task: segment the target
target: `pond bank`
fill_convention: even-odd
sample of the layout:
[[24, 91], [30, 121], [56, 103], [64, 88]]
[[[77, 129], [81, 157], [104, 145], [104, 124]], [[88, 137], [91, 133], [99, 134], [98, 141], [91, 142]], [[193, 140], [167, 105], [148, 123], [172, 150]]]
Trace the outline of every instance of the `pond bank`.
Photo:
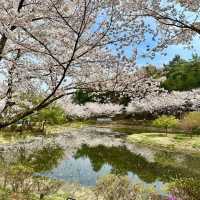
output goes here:
[[190, 136], [183, 134], [178, 133], [177, 135], [176, 133], [172, 134], [160, 133], [142, 133], [138, 134], [132, 134], [128, 136], [127, 137], [127, 141], [131, 143], [134, 143], [143, 145], [155, 148], [157, 148], [169, 151], [178, 152], [188, 154], [192, 154], [199, 155], [200, 157], [200, 136], [194, 136], [191, 138]]

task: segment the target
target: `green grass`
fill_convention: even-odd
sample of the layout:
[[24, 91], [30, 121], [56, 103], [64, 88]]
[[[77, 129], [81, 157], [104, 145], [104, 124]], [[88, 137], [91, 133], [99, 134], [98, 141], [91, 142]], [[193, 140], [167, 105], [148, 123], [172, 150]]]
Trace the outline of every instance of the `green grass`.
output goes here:
[[162, 148], [161, 147], [168, 149], [179, 151], [187, 152], [187, 151], [191, 152], [200, 153], [200, 136], [193, 136], [191, 139], [190, 135], [177, 133], [170, 134], [166, 135], [165, 133], [161, 134], [162, 133], [143, 133], [139, 134], [133, 134], [128, 136], [127, 139], [129, 142], [134, 143], [138, 143], [146, 145], [150, 145], [150, 146]]
[[126, 127], [120, 127], [116, 128], [116, 127], [111, 129], [115, 132], [117, 132], [129, 134], [132, 134], [136, 131], [135, 130], [134, 128]]
[[163, 131], [162, 131], [157, 128], [147, 127], [135, 125], [123, 126], [125, 125], [115, 125], [117, 126], [113, 125], [115, 126], [111, 127], [114, 132], [117, 132], [124, 133], [128, 135], [134, 134], [138, 134], [146, 132], [150, 133], [154, 133], [156, 129], [156, 132], [161, 134], [162, 136]]
[[46, 133], [47, 137], [49, 135], [54, 135], [62, 133], [66, 131], [66, 130], [73, 129], [78, 129], [92, 125], [95, 125], [96, 123], [96, 121], [92, 120], [86, 120], [84, 121], [75, 121], [69, 122], [65, 124], [61, 125], [47, 125], [46, 129]]
[[33, 138], [34, 137], [39, 134], [34, 133], [30, 131], [17, 132], [15, 131], [7, 131], [1, 130], [0, 133], [0, 144], [13, 144], [19, 141]]

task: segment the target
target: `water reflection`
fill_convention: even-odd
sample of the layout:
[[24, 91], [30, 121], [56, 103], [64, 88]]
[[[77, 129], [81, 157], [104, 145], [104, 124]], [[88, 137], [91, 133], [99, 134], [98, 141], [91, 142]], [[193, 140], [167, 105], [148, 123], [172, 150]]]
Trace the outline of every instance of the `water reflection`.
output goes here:
[[[183, 177], [199, 176], [199, 174], [192, 172], [188, 173], [188, 169], [173, 165], [164, 164], [161, 162], [155, 161], [157, 162], [150, 162], [140, 155], [131, 152], [125, 147], [107, 147], [102, 145], [95, 147], [89, 147], [85, 144], [82, 148], [77, 151], [75, 158], [79, 158], [85, 156], [89, 158], [92, 164], [94, 171], [98, 171], [102, 166], [103, 164], [108, 163], [112, 166], [112, 173], [125, 175], [129, 172], [133, 172], [133, 173], [138, 175], [142, 180], [148, 183], [153, 182], [158, 179], [164, 182], [168, 182], [172, 178], [174, 178], [178, 176]], [[157, 159], [162, 157], [161, 151], [159, 156], [157, 153]], [[171, 162], [173, 159], [171, 155]], [[176, 163], [174, 160], [174, 164]], [[200, 164], [200, 159], [199, 162]]]
[[[179, 155], [179, 159], [176, 159], [176, 155], [164, 152], [157, 152], [155, 155], [155, 162], [150, 162], [140, 155], [132, 153], [125, 147], [108, 147], [101, 145], [94, 147], [90, 147], [84, 144], [76, 153], [74, 156], [66, 160], [64, 160], [53, 170], [43, 173], [43, 175], [53, 178], [61, 179], [67, 181], [74, 182], [78, 182], [83, 185], [90, 186], [95, 185], [98, 178], [111, 173], [119, 175], [128, 175], [134, 183], [141, 183], [148, 187], [151, 186], [155, 188], [158, 192], [164, 187], [165, 183], [169, 182], [172, 178], [187, 177], [200, 177], [200, 172], [194, 166], [194, 170], [192, 170], [192, 166], [189, 168], [182, 166], [183, 162], [185, 163], [193, 159], [185, 157], [181, 160]], [[195, 159], [195, 162], [200, 164], [200, 160]]]
[[76, 158], [71, 157], [67, 160], [65, 160], [61, 162], [59, 166], [50, 172], [43, 173], [43, 175], [53, 178], [64, 180], [70, 182], [76, 182], [86, 186], [91, 186], [95, 185], [98, 178], [106, 175], [110, 173], [111, 173], [112, 167], [111, 165], [107, 164], [103, 164], [101, 168], [97, 171], [94, 170], [90, 160], [88, 157], [83, 157], [75, 159]]
[[56, 189], [60, 183], [54, 180], [62, 180], [68, 182], [77, 182], [85, 186], [94, 186], [99, 178], [108, 174], [127, 175], [135, 183], [143, 184], [146, 187], [154, 187], [161, 194], [166, 182], [170, 182], [172, 178], [179, 178], [194, 177], [198, 179], [200, 178], [200, 173], [199, 169], [200, 163], [200, 158], [187, 155], [158, 151], [153, 153], [154, 160], [151, 162], [140, 154], [131, 152], [125, 147], [109, 147], [102, 145], [91, 147], [84, 145], [79, 149], [77, 151], [75, 155], [67, 158], [64, 158], [65, 151], [58, 145], [48, 145], [42, 148], [37, 149], [32, 152], [27, 151], [25, 148], [21, 148], [16, 152], [11, 152], [10, 155], [0, 154], [0, 188], [7, 189], [14, 192], [31, 193], [36, 191], [42, 195], [46, 194], [51, 191], [53, 191], [52, 187]]

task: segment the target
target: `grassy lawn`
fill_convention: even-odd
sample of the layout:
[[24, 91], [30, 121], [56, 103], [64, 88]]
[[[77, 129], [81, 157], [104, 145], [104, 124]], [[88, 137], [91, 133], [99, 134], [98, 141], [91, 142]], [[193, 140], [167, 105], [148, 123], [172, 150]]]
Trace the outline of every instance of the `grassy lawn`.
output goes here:
[[92, 120], [87, 120], [83, 121], [75, 121], [69, 122], [65, 124], [61, 125], [47, 125], [46, 130], [46, 135], [53, 135], [58, 134], [70, 129], [78, 129], [89, 126], [90, 125], [95, 125], [96, 123], [96, 121]]
[[193, 136], [191, 139], [189, 135], [177, 133], [171, 134], [166, 135], [165, 133], [141, 133], [139, 134], [133, 134], [128, 136], [127, 139], [129, 142], [134, 143], [138, 143], [155, 147], [160, 147], [173, 150], [186, 152], [188, 151], [196, 153], [200, 153], [200, 136]]
[[27, 140], [33, 138], [35, 133], [34, 134], [29, 131], [19, 132], [10, 132], [1, 130], [0, 133], [0, 144], [13, 144], [20, 141], [25, 140]]

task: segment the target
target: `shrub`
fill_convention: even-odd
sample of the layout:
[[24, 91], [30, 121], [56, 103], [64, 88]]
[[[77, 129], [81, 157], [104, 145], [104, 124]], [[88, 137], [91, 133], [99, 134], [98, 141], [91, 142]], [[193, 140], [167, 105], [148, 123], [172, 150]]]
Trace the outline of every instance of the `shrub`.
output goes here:
[[181, 120], [180, 127], [185, 130], [190, 132], [192, 137], [192, 132], [196, 129], [198, 129], [200, 125], [200, 112], [191, 112], [189, 113]]
[[169, 188], [171, 192], [171, 194], [177, 198], [177, 199], [186, 200], [200, 200], [200, 180], [197, 180], [193, 178], [186, 178], [184, 179], [180, 179], [176, 180], [172, 183], [170, 184]]
[[149, 193], [144, 191], [143, 188], [138, 185], [135, 185], [129, 180], [127, 176], [120, 176], [112, 175], [108, 175], [102, 178], [98, 181], [95, 189], [95, 193], [97, 197], [98, 200], [100, 196], [100, 199], [109, 200], [154, 200], [159, 200], [162, 198], [158, 195], [153, 193]]
[[[8, 165], [6, 169], [1, 169], [1, 176], [2, 182], [0, 185], [0, 199], [4, 200], [37, 200], [41, 199], [39, 200], [45, 199], [43, 198], [49, 195], [49, 194], [56, 193], [62, 185], [64, 183], [55, 180], [44, 177], [40, 177], [35, 175], [33, 175], [33, 168], [25, 166], [20, 164], [16, 164], [16, 165], [9, 166]], [[38, 198], [35, 197], [38, 196]]]
[[34, 121], [41, 122], [46, 120], [47, 122], [48, 123], [52, 125], [57, 124], [62, 124], [66, 122], [66, 118], [64, 110], [60, 107], [56, 105], [52, 105], [54, 106], [51, 106], [40, 111], [35, 115], [30, 118], [31, 121]]
[[166, 116], [164, 115], [158, 118], [153, 121], [153, 126], [155, 126], [161, 128], [165, 128], [165, 129], [167, 135], [168, 129], [169, 128], [176, 127], [178, 123], [178, 119], [177, 119], [173, 116]]

